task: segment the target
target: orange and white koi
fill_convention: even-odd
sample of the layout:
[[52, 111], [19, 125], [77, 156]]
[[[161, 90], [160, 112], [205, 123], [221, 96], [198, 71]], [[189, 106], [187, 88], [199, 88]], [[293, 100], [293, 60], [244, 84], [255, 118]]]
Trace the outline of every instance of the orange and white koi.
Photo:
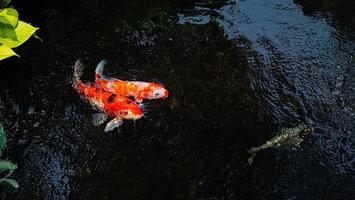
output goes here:
[[75, 89], [83, 99], [88, 101], [95, 109], [102, 112], [94, 115], [94, 125], [99, 125], [105, 122], [108, 116], [113, 117], [113, 119], [109, 122], [107, 124], [105, 128], [105, 132], [111, 131], [122, 124], [122, 119], [132, 119], [134, 120], [142, 118], [144, 114], [140, 107], [133, 101], [126, 97], [115, 94], [111, 92], [105, 90], [97, 84], [87, 83], [83, 83], [80, 79], [81, 73], [82, 75], [83, 66], [79, 60], [75, 64], [74, 68], [73, 85]]
[[155, 83], [150, 82], [134, 81], [125, 81], [118, 79], [104, 77], [103, 72], [104, 66], [107, 62], [103, 59], [98, 65], [95, 71], [95, 82], [107, 91], [114, 93], [118, 95], [135, 97], [134, 98], [136, 102], [141, 103], [145, 99], [149, 99], [168, 98], [169, 93], [162, 85]]

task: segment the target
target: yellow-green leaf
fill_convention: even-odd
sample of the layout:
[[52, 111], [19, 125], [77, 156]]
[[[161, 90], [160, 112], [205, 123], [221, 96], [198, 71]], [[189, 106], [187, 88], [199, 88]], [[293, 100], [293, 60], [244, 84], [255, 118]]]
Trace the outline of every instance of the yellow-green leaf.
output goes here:
[[12, 49], [5, 45], [0, 45], [0, 60], [2, 60], [12, 56], [18, 56]]
[[18, 19], [19, 15], [17, 11], [15, 9], [11, 8], [6, 8], [1, 10], [0, 11], [0, 21], [1, 23], [10, 25], [14, 28], [16, 28], [18, 24]]
[[20, 46], [22, 44], [30, 38], [35, 32], [39, 28], [33, 27], [33, 26], [29, 24], [19, 20], [18, 23], [18, 25], [15, 30], [17, 38], [17, 41], [13, 40], [2, 40], [2, 42], [0, 37], [0, 42], [1, 42], [7, 45], [8, 47], [13, 48]]

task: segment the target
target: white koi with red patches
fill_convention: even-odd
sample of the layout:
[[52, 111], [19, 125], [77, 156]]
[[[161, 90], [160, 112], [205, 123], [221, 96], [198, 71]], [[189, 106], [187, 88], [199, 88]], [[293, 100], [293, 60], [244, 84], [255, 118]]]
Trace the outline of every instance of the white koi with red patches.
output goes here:
[[96, 83], [103, 87], [107, 91], [114, 93], [118, 95], [134, 97], [136, 101], [140, 103], [144, 99], [152, 99], [167, 98], [169, 93], [163, 86], [156, 83], [137, 81], [125, 81], [117, 79], [110, 78], [106, 78], [103, 74], [104, 65], [106, 64], [106, 60], [102, 60], [98, 65], [95, 71]]

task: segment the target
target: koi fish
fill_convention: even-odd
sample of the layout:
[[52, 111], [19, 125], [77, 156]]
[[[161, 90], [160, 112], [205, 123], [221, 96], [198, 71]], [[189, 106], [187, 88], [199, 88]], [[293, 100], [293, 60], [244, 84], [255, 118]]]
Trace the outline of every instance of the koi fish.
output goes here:
[[130, 119], [134, 120], [139, 119], [143, 117], [143, 112], [139, 106], [133, 101], [128, 98], [110, 92], [105, 90], [101, 87], [96, 84], [88, 83], [83, 83], [80, 79], [81, 73], [82, 75], [83, 66], [79, 60], [75, 64], [74, 68], [73, 85], [75, 89], [83, 99], [87, 101], [91, 104], [93, 108], [101, 112], [93, 115], [93, 122], [95, 126], [97, 126], [105, 122], [108, 116], [114, 118], [109, 122], [108, 122], [104, 130], [106, 132], [110, 131], [118, 127], [123, 123], [122, 120], [125, 119]]
[[137, 81], [125, 81], [117, 79], [112, 78], [108, 78], [103, 75], [103, 71], [104, 67], [107, 62], [103, 59], [98, 65], [95, 71], [95, 82], [107, 91], [114, 93], [117, 95], [128, 96], [134, 97], [136, 102], [141, 103], [145, 99], [155, 99], [164, 98], [168, 97], [169, 92], [161, 85], [156, 83]]
[[313, 130], [314, 129], [310, 126], [305, 124], [300, 124], [299, 126], [292, 128], [285, 128], [281, 129], [279, 133], [274, 137], [262, 145], [258, 147], [253, 147], [247, 152], [251, 154], [251, 156], [248, 160], [249, 165], [253, 164], [253, 159], [259, 151], [261, 151], [270, 148], [276, 148], [284, 146], [298, 146], [303, 142], [305, 137], [310, 134]]

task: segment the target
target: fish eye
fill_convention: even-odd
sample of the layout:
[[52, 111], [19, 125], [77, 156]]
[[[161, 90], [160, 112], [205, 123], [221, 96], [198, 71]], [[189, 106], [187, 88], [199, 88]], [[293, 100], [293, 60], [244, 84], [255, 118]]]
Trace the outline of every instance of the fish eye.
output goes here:
[[124, 111], [124, 114], [127, 115], [128, 113], [128, 111]]

